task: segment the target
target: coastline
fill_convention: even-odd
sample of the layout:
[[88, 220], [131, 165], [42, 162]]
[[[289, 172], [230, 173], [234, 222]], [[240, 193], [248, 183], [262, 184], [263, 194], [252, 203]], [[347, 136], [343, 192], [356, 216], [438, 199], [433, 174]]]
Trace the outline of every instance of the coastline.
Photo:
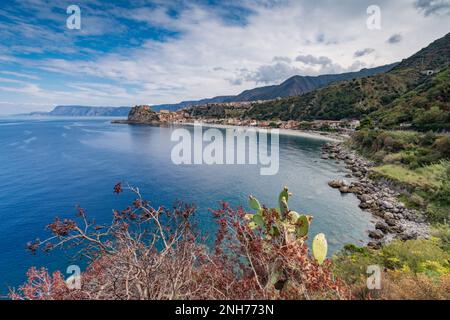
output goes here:
[[[278, 129], [280, 135], [301, 137], [309, 139], [321, 140], [326, 142], [322, 148], [322, 159], [343, 162], [347, 171], [346, 177], [350, 180], [333, 180], [328, 183], [330, 187], [337, 190], [342, 194], [354, 194], [360, 202], [359, 207], [376, 219], [373, 229], [366, 230], [369, 238], [368, 247], [375, 249], [380, 249], [385, 245], [397, 239], [406, 240], [429, 238], [429, 224], [425, 221], [423, 213], [408, 208], [396, 198], [399, 194], [398, 188], [386, 181], [377, 181], [370, 178], [370, 169], [374, 164], [346, 147], [343, 142], [350, 137], [340, 134], [333, 134], [321, 132], [290, 129]], [[190, 126], [201, 125], [208, 128], [231, 129], [252, 129], [257, 131], [272, 129], [263, 127], [251, 126], [228, 125], [203, 122], [135, 122], [126, 120], [115, 122], [124, 124], [147, 125]]]
[[279, 130], [280, 135], [289, 136], [294, 136], [315, 139], [328, 141], [333, 142], [341, 142], [344, 140], [344, 136], [333, 135], [317, 131], [309, 131], [289, 129], [285, 129], [269, 128], [254, 126], [248, 126], [226, 125], [200, 122], [194, 123], [190, 122], [188, 123], [180, 123], [183, 125], [188, 125], [193, 126], [200, 123], [203, 127], [220, 128], [226, 129], [230, 128], [233, 129], [237, 128], [250, 129], [255, 129], [256, 131], [276, 129]]
[[399, 187], [383, 180], [378, 181], [371, 178], [370, 171], [374, 164], [370, 161], [357, 154], [352, 150], [348, 149], [340, 143], [331, 143], [323, 146], [323, 151], [324, 159], [335, 161], [344, 161], [348, 173], [346, 177], [354, 181], [349, 183], [345, 180], [333, 180], [328, 183], [330, 187], [337, 190], [343, 194], [354, 193], [360, 201], [359, 207], [363, 210], [370, 213], [377, 221], [375, 226], [375, 230], [369, 230], [369, 236], [371, 240], [368, 245], [370, 248], [378, 249], [396, 239], [404, 240], [409, 240], [429, 237], [429, 224], [424, 217], [424, 213], [416, 210], [406, 208], [405, 204], [398, 200], [399, 193]]
[[324, 132], [316, 131], [311, 131], [288, 129], [269, 128], [254, 126], [249, 126], [227, 125], [210, 123], [202, 122], [174, 122], [160, 123], [156, 122], [152, 123], [139, 122], [135, 122], [127, 120], [118, 120], [116, 121], [112, 121], [113, 124], [143, 125], [151, 125], [164, 124], [186, 126], [191, 126], [200, 125], [204, 127], [227, 129], [234, 129], [238, 128], [249, 129], [255, 129], [256, 131], [276, 129], [279, 130], [280, 135], [287, 136], [293, 136], [306, 138], [326, 141], [331, 142], [342, 142], [349, 137], [339, 134], [332, 134]]

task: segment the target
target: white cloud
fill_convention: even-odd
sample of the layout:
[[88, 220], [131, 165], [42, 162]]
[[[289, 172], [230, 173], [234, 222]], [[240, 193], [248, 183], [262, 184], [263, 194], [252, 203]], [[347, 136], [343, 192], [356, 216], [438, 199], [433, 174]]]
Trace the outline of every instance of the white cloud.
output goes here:
[[420, 10], [427, 16], [432, 14], [443, 15], [449, 15], [450, 13], [450, 0], [416, 0], [415, 2], [415, 6]]
[[252, 71], [244, 70], [239, 72], [238, 79], [241, 84], [245, 81], [254, 83], [259, 84], [268, 84], [275, 83], [286, 80], [288, 78], [301, 73], [302, 71], [301, 69], [294, 66], [287, 62], [283, 61], [280, 61], [273, 64], [265, 65], [260, 66], [256, 71]]
[[375, 49], [371, 48], [366, 48], [364, 49], [358, 50], [354, 53], [354, 57], [357, 58], [365, 56], [373, 53], [374, 51], [375, 53]]
[[400, 34], [395, 34], [391, 36], [390, 36], [387, 41], [387, 43], [391, 44], [395, 44], [400, 43], [403, 39], [402, 35]]
[[[413, 0], [379, 1], [382, 11], [382, 29], [374, 31], [366, 28], [368, 1], [362, 1], [352, 5], [329, 0], [305, 1], [282, 1], [240, 2], [252, 9], [253, 13], [245, 19], [244, 24], [231, 24], [224, 21], [219, 12], [207, 10], [207, 7], [191, 4], [175, 18], [168, 15], [164, 9], [137, 8], [132, 10], [112, 9], [104, 13], [154, 26], [163, 26], [180, 32], [179, 36], [164, 42], [149, 39], [137, 48], [118, 48], [111, 53], [97, 53], [95, 58], [89, 60], [73, 59], [69, 53], [66, 58], [36, 60], [16, 57], [21, 66], [66, 75], [65, 90], [54, 91], [40, 87], [23, 87], [24, 94], [39, 96], [43, 102], [47, 98], [49, 103], [106, 104], [119, 105], [173, 103], [178, 101], [233, 94], [260, 84], [278, 83], [295, 74], [308, 75], [342, 72], [395, 62], [409, 56], [447, 32], [448, 17], [441, 16], [431, 19], [422, 14], [414, 5]], [[394, 34], [400, 34], [404, 40], [393, 46], [385, 41]], [[373, 54], [363, 54], [355, 57], [355, 52], [361, 52], [361, 48], [373, 48]], [[44, 30], [38, 30], [34, 36], [50, 37]], [[96, 85], [93, 79], [112, 84], [107, 86]], [[90, 84], [80, 83], [83, 77], [89, 77]], [[69, 45], [65, 50], [78, 49]]]
[[318, 65], [325, 66], [331, 64], [332, 64], [332, 60], [330, 58], [323, 56], [316, 57], [311, 55], [301, 55], [297, 57], [296, 56], [296, 61], [302, 62], [303, 63], [307, 65]]
[[16, 72], [8, 71], [0, 71], [0, 74], [3, 74], [9, 76], [13, 76], [15, 77], [29, 79], [34, 80], [38, 80], [41, 79], [37, 76], [30, 74]]

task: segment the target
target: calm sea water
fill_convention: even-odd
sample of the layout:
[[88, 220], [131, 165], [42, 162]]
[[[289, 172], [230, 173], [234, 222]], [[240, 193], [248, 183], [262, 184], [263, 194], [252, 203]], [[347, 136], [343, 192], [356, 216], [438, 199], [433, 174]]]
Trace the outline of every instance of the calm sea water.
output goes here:
[[320, 159], [322, 141], [291, 136], [280, 136], [280, 172], [275, 176], [260, 176], [258, 166], [175, 166], [169, 158], [173, 144], [170, 139], [173, 128], [163, 127], [112, 125], [109, 119], [36, 119], [0, 118], [0, 293], [5, 293], [8, 286], [16, 286], [24, 281], [27, 269], [32, 265], [64, 270], [70, 264], [63, 252], [33, 256], [25, 250], [25, 243], [38, 237], [46, 238], [45, 226], [56, 216], [63, 218], [74, 216], [76, 205], [80, 205], [99, 221], [110, 221], [111, 209], [124, 209], [132, 199], [131, 195], [114, 195], [112, 189], [115, 183], [123, 181], [139, 187], [146, 198], [152, 201], [153, 205], [170, 205], [177, 200], [197, 204], [200, 219], [205, 230], [212, 232], [215, 228], [208, 208], [217, 208], [220, 200], [228, 201], [233, 205], [247, 204], [247, 195], [254, 194], [263, 204], [275, 206], [278, 193], [286, 184], [294, 194], [289, 206], [297, 211], [311, 214], [315, 217], [311, 233], [323, 232], [327, 235], [331, 251], [336, 251], [347, 243], [364, 244], [368, 240], [366, 231], [372, 226], [370, 215], [358, 209], [358, 200], [352, 195], [343, 196], [327, 186], [328, 181], [345, 175], [343, 165]]

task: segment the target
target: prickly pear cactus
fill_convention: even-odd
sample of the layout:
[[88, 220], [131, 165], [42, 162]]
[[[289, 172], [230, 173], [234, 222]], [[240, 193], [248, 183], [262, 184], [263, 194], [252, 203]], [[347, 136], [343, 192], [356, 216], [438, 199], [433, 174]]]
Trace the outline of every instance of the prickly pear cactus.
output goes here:
[[287, 186], [285, 186], [283, 190], [281, 192], [279, 196], [279, 201], [280, 203], [283, 197], [286, 199], [287, 202], [289, 200], [289, 196], [290, 196], [289, 190]]
[[297, 222], [301, 215], [298, 213], [294, 211], [290, 211], [287, 216], [287, 219], [290, 224], [295, 225], [297, 224]]
[[258, 200], [253, 196], [249, 196], [249, 204], [252, 209], [259, 211], [261, 210], [261, 206]]
[[308, 235], [310, 223], [308, 217], [305, 215], [301, 215], [297, 220], [296, 224], [295, 231], [297, 238], [302, 238], [307, 236]]
[[289, 197], [290, 195], [288, 187], [284, 187], [284, 188], [280, 194], [279, 195], [279, 206], [280, 212], [283, 218], [284, 218], [289, 211], [288, 204]]
[[312, 245], [312, 250], [314, 258], [315, 258], [319, 265], [322, 265], [326, 258], [328, 248], [327, 243], [326, 236], [322, 233], [315, 236]]
[[[278, 199], [279, 208], [265, 209], [261, 206], [260, 202], [253, 196], [249, 196], [249, 206], [257, 213], [246, 214], [245, 218], [248, 222], [248, 226], [253, 230], [263, 230], [265, 239], [269, 240], [277, 238], [282, 239], [284, 244], [288, 244], [294, 242], [304, 244], [308, 236], [310, 225], [312, 221], [312, 217], [298, 213], [289, 209], [288, 200], [292, 195], [286, 186], [281, 192]], [[312, 245], [312, 255], [319, 265], [323, 264], [327, 255], [327, 241], [324, 234], [319, 234], [315, 236]], [[275, 261], [271, 266], [271, 270], [268, 281], [273, 286], [280, 291], [289, 283], [283, 277], [283, 270]]]
[[280, 209], [281, 217], [284, 219], [287, 215], [289, 213], [289, 209], [288, 204], [286, 198], [283, 197], [281, 200], [280, 205]]
[[[286, 241], [297, 241], [304, 242], [307, 238], [309, 231], [312, 218], [311, 216], [303, 215], [289, 209], [288, 202], [289, 199], [292, 195], [287, 187], [284, 188], [278, 196], [279, 208], [270, 209], [270, 211], [277, 211], [279, 215], [276, 221], [266, 221], [265, 212], [260, 203], [254, 196], [249, 196], [249, 205], [252, 209], [256, 210], [256, 214], [246, 214], [245, 219], [249, 221], [249, 226], [253, 229], [259, 228], [263, 229], [270, 225], [270, 230], [266, 231], [268, 232], [267, 238], [277, 237], [281, 235], [285, 236]], [[327, 246], [327, 241], [324, 234], [319, 234], [314, 237], [312, 248], [312, 252], [315, 260], [321, 265], [326, 259], [328, 247]]]
[[253, 217], [252, 221], [258, 226], [262, 228], [265, 227], [265, 222], [263, 217], [259, 214], [255, 214]]

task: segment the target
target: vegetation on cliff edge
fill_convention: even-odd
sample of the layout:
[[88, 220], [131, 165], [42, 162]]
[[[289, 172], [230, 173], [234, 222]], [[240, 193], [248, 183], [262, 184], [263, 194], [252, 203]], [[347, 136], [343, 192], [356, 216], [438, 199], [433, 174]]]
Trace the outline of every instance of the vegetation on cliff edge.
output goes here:
[[[76, 220], [56, 220], [47, 226], [52, 235], [48, 240], [30, 242], [28, 247], [34, 253], [41, 249], [48, 252], [60, 247], [80, 249], [79, 254], [88, 259], [89, 265], [81, 275], [79, 288], [73, 286], [74, 279], [65, 280], [60, 272], [49, 274], [46, 269], [31, 268], [28, 273], [28, 281], [17, 290], [11, 289], [10, 298], [23, 300], [98, 299], [118, 299], [122, 300], [145, 299], [179, 300], [190, 299], [383, 299], [450, 299], [449, 236], [446, 229], [435, 231], [440, 238], [391, 243], [379, 251], [349, 245], [331, 259], [327, 259], [327, 244], [325, 235], [319, 234], [314, 237], [311, 252], [306, 243], [312, 218], [289, 209], [288, 200], [292, 196], [286, 188], [279, 194], [279, 208], [269, 208], [262, 206], [256, 198], [250, 196], [249, 205], [255, 211], [250, 213], [241, 208], [233, 209], [223, 202], [220, 209], [212, 211], [218, 224], [218, 231], [212, 248], [207, 245], [207, 240], [196, 225], [195, 207], [178, 203], [170, 210], [162, 207], [154, 208], [142, 198], [138, 189], [130, 188], [137, 196], [133, 204], [123, 210], [114, 212], [112, 225], [98, 225], [87, 217], [86, 211], [78, 207]], [[366, 285], [367, 267], [377, 265], [383, 268], [382, 288], [378, 290], [368, 290]], [[122, 185], [118, 183], [113, 190], [118, 194], [123, 192]]]

